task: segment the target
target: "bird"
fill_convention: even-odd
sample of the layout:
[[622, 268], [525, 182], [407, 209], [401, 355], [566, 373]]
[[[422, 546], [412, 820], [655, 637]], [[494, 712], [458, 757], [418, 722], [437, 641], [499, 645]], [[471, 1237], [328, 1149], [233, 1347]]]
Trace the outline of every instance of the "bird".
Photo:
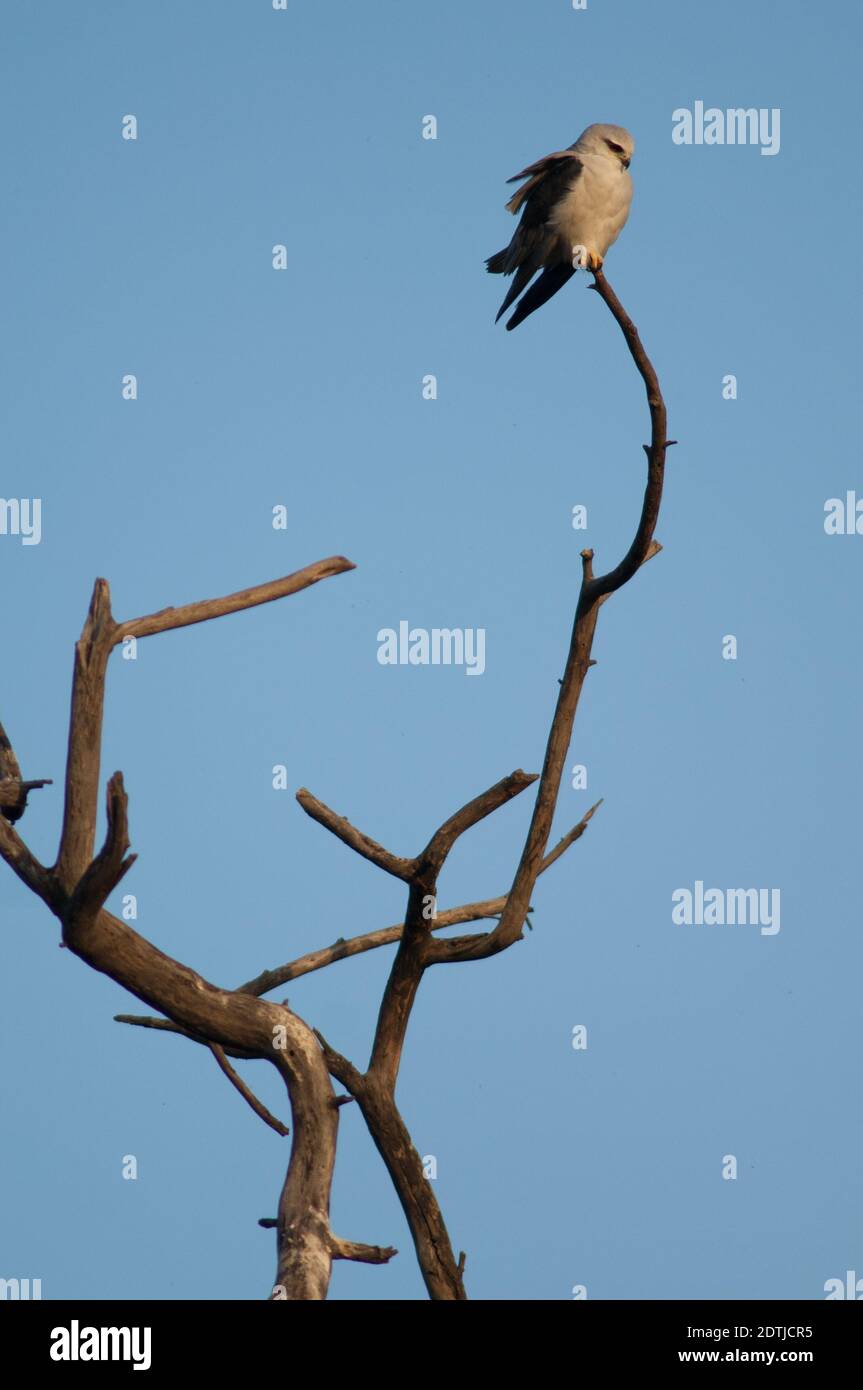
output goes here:
[[[506, 325], [507, 331], [515, 328], [566, 284], [577, 269], [601, 270], [607, 251], [616, 240], [628, 218], [633, 189], [629, 168], [634, 149], [634, 138], [624, 127], [599, 122], [588, 126], [573, 145], [531, 163], [507, 182], [526, 180], [505, 206], [513, 215], [523, 209], [520, 222], [508, 246], [485, 261], [488, 272], [515, 276], [494, 322], [522, 295]], [[543, 274], [523, 293], [538, 270]]]
[[[13, 783], [20, 784], [21, 778], [20, 768], [13, 749], [1, 723], [0, 726], [0, 782], [8, 780]], [[17, 821], [23, 813], [24, 806], [20, 802], [20, 795], [16, 795], [16, 801], [0, 802], [0, 814], [11, 823]]]

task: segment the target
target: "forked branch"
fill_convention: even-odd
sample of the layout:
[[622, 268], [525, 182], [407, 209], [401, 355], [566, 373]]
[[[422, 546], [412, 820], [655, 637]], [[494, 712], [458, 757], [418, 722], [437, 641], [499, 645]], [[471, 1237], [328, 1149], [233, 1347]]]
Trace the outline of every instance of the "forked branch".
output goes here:
[[321, 579], [354, 567], [338, 556], [278, 581], [122, 624], [113, 619], [107, 582], [97, 580], [75, 656], [63, 826], [56, 866], [50, 870], [39, 864], [4, 816], [0, 814], [0, 854], [62, 922], [64, 943], [90, 966], [110, 976], [189, 1035], [208, 1042], [225, 1073], [261, 1117], [281, 1134], [285, 1128], [261, 1105], [225, 1060], [226, 1050], [265, 1059], [275, 1065], [285, 1080], [296, 1127], [279, 1207], [276, 1298], [324, 1299], [333, 1258], [328, 1213], [339, 1113], [330, 1076], [310, 1028], [291, 1010], [244, 993], [219, 989], [185, 965], [162, 952], [104, 909], [106, 900], [135, 860], [129, 855], [128, 808], [122, 776], [116, 772], [108, 785], [108, 825], [104, 847], [93, 857], [106, 671], [110, 651], [127, 637], [143, 637], [223, 615], [298, 592]]
[[[582, 551], [582, 580], [566, 659], [524, 846], [507, 894], [437, 913], [438, 878], [457, 839], [538, 779], [518, 770], [474, 798], [442, 823], [413, 858], [396, 856], [302, 788], [297, 797], [305, 812], [361, 856], [408, 885], [404, 923], [333, 945], [260, 975], [234, 991], [220, 989], [161, 951], [105, 910], [106, 900], [130, 867], [127, 798], [119, 772], [108, 783], [108, 830], [103, 848], [94, 855], [106, 667], [117, 644], [219, 617], [286, 596], [354, 566], [335, 556], [280, 580], [123, 622], [114, 621], [107, 582], [98, 579], [75, 655], [62, 834], [54, 868], [41, 865], [13, 828], [30, 791], [46, 782], [23, 782], [13, 752], [0, 727], [0, 855], [62, 922], [65, 943], [93, 968], [105, 972], [162, 1015], [160, 1019], [123, 1015], [122, 1021], [178, 1032], [210, 1047], [223, 1071], [260, 1117], [282, 1134], [284, 1127], [265, 1109], [228, 1063], [226, 1055], [264, 1057], [275, 1064], [286, 1081], [294, 1122], [291, 1156], [277, 1217], [261, 1222], [278, 1228], [277, 1298], [323, 1298], [333, 1258], [385, 1263], [395, 1250], [343, 1240], [329, 1229], [329, 1200], [340, 1106], [355, 1098], [391, 1177], [410, 1226], [425, 1283], [433, 1300], [464, 1300], [464, 1255], [456, 1259], [438, 1203], [396, 1104], [395, 1095], [402, 1052], [417, 991], [429, 965], [487, 958], [520, 940], [538, 877], [584, 834], [595, 807], [549, 852], [547, 848], [581, 693], [593, 660], [592, 647], [600, 606], [661, 549], [654, 536], [661, 501], [666, 450], [666, 413], [658, 378], [631, 320], [600, 270], [593, 286], [617, 321], [645, 388], [651, 420], [645, 491], [635, 537], [620, 562], [606, 574], [594, 576], [592, 550]], [[386, 983], [367, 1070], [362, 1073], [289, 1009], [259, 997], [281, 983], [392, 941], [398, 946]], [[435, 935], [444, 927], [498, 918], [487, 932], [451, 938]], [[335, 1097], [330, 1076], [341, 1082], [348, 1095]]]
[[522, 854], [495, 928], [486, 933], [438, 940], [424, 914], [431, 894], [436, 900], [437, 878], [449, 846], [449, 827], [465, 828], [474, 822], [466, 807], [439, 830], [411, 872], [399, 874], [409, 883], [407, 912], [381, 1006], [369, 1069], [363, 1074], [321, 1039], [331, 1072], [356, 1099], [392, 1177], [412, 1231], [420, 1265], [432, 1299], [463, 1299], [462, 1262], [456, 1263], [434, 1193], [421, 1179], [421, 1165], [395, 1105], [395, 1087], [409, 1018], [424, 971], [431, 964], [482, 959], [506, 949], [521, 937], [538, 876], [584, 829], [590, 816], [548, 856], [546, 851], [579, 701], [588, 671], [593, 667], [592, 648], [600, 605], [621, 587], [661, 548], [654, 537], [662, 493], [667, 439], [666, 411], [658, 380], [634, 326], [600, 270], [593, 285], [618, 323], [645, 386], [651, 421], [651, 443], [646, 446], [647, 474], [642, 509], [634, 539], [619, 565], [598, 579], [593, 573], [593, 551], [583, 551], [582, 580], [565, 667], [549, 732], [542, 771]]

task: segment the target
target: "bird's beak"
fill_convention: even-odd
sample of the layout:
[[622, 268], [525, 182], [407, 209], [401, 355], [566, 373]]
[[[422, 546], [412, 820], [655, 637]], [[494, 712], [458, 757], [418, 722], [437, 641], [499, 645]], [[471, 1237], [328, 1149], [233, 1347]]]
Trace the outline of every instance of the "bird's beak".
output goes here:
[[622, 164], [625, 169], [629, 168], [631, 160], [632, 159], [628, 157], [621, 160]]

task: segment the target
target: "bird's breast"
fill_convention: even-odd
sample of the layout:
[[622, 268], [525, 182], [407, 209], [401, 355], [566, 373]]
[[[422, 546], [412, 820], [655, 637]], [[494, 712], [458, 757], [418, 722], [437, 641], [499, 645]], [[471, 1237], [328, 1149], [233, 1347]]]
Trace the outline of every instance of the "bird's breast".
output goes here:
[[557, 205], [550, 220], [560, 239], [563, 254], [570, 253], [572, 246], [580, 245], [603, 256], [617, 238], [627, 219], [632, 197], [632, 181], [629, 175], [617, 162], [601, 158], [584, 157], [581, 173]]

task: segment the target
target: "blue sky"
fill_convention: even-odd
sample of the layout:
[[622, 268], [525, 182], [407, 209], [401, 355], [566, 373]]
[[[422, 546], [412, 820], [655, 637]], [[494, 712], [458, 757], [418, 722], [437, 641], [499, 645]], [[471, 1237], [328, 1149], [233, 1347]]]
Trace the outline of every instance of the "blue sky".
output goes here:
[[[306, 819], [291, 792], [303, 784], [397, 853], [413, 854], [452, 810], [517, 766], [538, 770], [571, 626], [583, 544], [609, 569], [629, 543], [641, 502], [647, 417], [641, 387], [616, 326], [582, 275], [514, 334], [492, 324], [503, 290], [482, 265], [511, 235], [505, 179], [597, 120], [624, 124], [636, 137], [634, 210], [606, 268], [661, 374], [672, 437], [658, 558], [604, 607], [569, 761], [588, 767], [586, 790], [563, 784], [556, 834], [605, 797], [587, 836], [541, 882], [527, 939], [491, 962], [432, 971], [423, 983], [405, 1053], [398, 1097], [420, 1152], [437, 1158], [437, 1191], [473, 1298], [568, 1299], [577, 1284], [592, 1298], [821, 1298], [825, 1281], [862, 1267], [859, 1083], [860, 589], [863, 537], [825, 535], [824, 502], [863, 488], [859, 443], [858, 9], [838, 4], [607, 0], [414, 4], [248, 0], [71, 7], [55, 2], [20, 6], [3, 18], [6, 314], [2, 337], [3, 497], [42, 499], [41, 544], [0, 534], [4, 602], [0, 711], [27, 777], [54, 777], [18, 827], [46, 863], [56, 853], [72, 653], [96, 575], [108, 577], [121, 619], [247, 586], [342, 552], [358, 569], [283, 603], [140, 643], [136, 662], [115, 658], [109, 675], [103, 775], [122, 767], [129, 791], [138, 931], [224, 986], [333, 940], [401, 920], [402, 890]], [[57, 925], [7, 870], [0, 874], [3, 1147], [0, 1276], [41, 1278], [44, 1297], [263, 1298], [273, 1280], [275, 1240], [254, 1223], [273, 1213], [288, 1154], [194, 1045], [111, 1022], [137, 1002], [57, 947]], [[343, 1113], [332, 1222], [343, 1237], [400, 1247], [387, 1268], [335, 1265], [332, 1298], [423, 1298], [403, 1216], [354, 1106]], [[391, 952], [381, 950], [277, 992], [359, 1065], [365, 1064]], [[506, 890], [528, 821], [528, 793], [457, 846], [441, 886], [442, 907]], [[399, 623], [486, 630], [486, 671], [379, 665], [376, 633]], [[781, 150], [672, 143], [672, 111], [695, 104], [781, 110]], [[671, 894], [700, 880], [712, 888], [780, 888], [782, 928], [674, 925]], [[278, 1079], [258, 1064], [243, 1074], [284, 1115]], [[138, 1157], [139, 1180], [122, 1181], [122, 1155]], [[272, 790], [275, 764], [286, 765], [290, 791]], [[121, 399], [124, 374], [137, 375], [138, 400]], [[588, 530], [572, 530], [574, 505], [588, 507]], [[126, 114], [138, 117], [138, 140], [120, 138]]]

